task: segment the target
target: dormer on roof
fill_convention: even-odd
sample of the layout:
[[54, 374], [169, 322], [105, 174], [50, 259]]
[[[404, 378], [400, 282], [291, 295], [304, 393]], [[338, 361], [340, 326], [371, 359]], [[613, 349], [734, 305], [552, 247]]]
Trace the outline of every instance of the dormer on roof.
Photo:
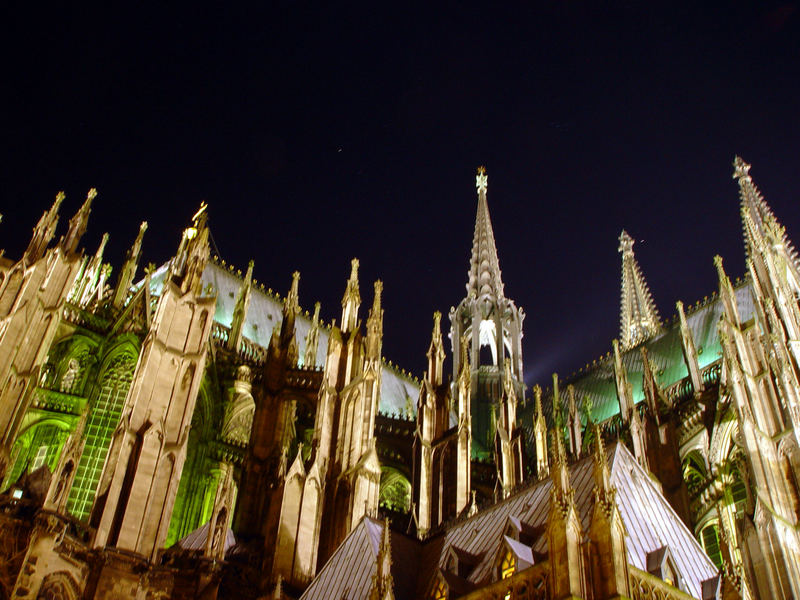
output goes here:
[[661, 579], [669, 585], [685, 591], [686, 587], [680, 574], [677, 568], [668, 546], [665, 545], [647, 554], [647, 571], [651, 574]]
[[531, 547], [516, 540], [504, 534], [495, 560], [495, 566], [494, 570], [498, 581], [504, 579], [510, 578], [515, 574], [534, 565], [534, 557]]
[[537, 538], [541, 535], [541, 529], [538, 529], [522, 521], [513, 515], [509, 515], [506, 522], [503, 532], [505, 536], [532, 547]]
[[465, 579], [467, 579], [475, 568], [483, 559], [484, 553], [474, 554], [460, 548], [452, 544], [447, 551], [448, 555], [446, 561], [446, 570], [451, 573]]

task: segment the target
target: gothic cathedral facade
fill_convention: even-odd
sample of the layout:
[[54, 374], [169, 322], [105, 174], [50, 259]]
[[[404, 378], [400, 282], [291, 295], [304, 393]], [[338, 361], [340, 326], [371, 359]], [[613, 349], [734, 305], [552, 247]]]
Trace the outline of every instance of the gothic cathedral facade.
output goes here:
[[252, 260], [244, 274], [209, 252], [208, 206], [202, 204], [182, 233], [173, 258], [137, 277], [146, 223], [142, 223], [114, 282], [103, 257], [107, 234], [93, 256], [79, 249], [96, 193], [92, 190], [55, 243], [62, 193], [41, 217], [21, 258], [0, 260], [0, 599], [161, 598], [579, 599], [800, 598], [800, 261], [791, 241], [753, 182], [749, 165], [737, 157], [734, 166], [745, 238], [747, 277], [732, 283], [717, 256], [718, 293], [693, 307], [677, 302], [675, 320], [662, 321], [626, 231], [620, 235], [621, 291], [620, 335], [609, 352], [570, 377], [526, 389], [522, 353], [524, 311], [506, 296], [489, 212], [487, 172], [478, 169], [476, 220], [465, 295], [449, 312], [449, 344], [445, 343], [441, 312], [435, 311], [425, 373], [419, 379], [383, 358], [382, 283], [375, 281], [367, 311], [363, 311], [357, 259], [352, 259], [338, 321], [322, 322], [319, 302], [312, 311], [301, 309], [299, 273], [293, 273], [285, 298], [255, 281]]

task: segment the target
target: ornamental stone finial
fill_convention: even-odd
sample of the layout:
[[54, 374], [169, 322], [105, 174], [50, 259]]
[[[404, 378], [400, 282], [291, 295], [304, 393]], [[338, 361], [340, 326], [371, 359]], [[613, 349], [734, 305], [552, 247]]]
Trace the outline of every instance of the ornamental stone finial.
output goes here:
[[745, 162], [741, 157], [737, 155], [734, 160], [733, 164], [734, 168], [733, 178], [739, 180], [745, 179], [749, 180], [750, 178], [749, 172], [751, 168], [751, 165]]
[[618, 251], [621, 253], [625, 253], [632, 252], [634, 241], [628, 233], [623, 229], [619, 237], [619, 244]]
[[477, 170], [476, 181], [476, 187], [479, 193], [486, 193], [488, 185], [488, 177], [486, 174], [486, 170], [484, 166], [480, 166]]

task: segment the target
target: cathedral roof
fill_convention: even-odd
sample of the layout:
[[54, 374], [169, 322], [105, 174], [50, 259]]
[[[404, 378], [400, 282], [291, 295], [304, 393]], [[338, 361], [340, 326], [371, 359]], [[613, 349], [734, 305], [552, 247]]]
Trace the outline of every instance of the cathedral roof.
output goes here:
[[[392, 552], [392, 569], [396, 599], [427, 597], [438, 572], [446, 573], [450, 550], [478, 558], [477, 564], [470, 564], [468, 571], [455, 576], [464, 587], [479, 587], [493, 581], [495, 561], [502, 544], [508, 544], [506, 525], [512, 517], [528, 526], [528, 530], [540, 532], [529, 546], [522, 541], [514, 541], [514, 548], [530, 556], [534, 564], [545, 559], [547, 549], [546, 525], [550, 510], [552, 479], [544, 478], [498, 503], [482, 510], [472, 517], [452, 524], [442, 533], [420, 542], [393, 531], [391, 536]], [[617, 488], [617, 503], [626, 528], [628, 563], [646, 572], [648, 555], [667, 546], [689, 594], [700, 599], [702, 582], [716, 575], [717, 569], [648, 476], [623, 444], [616, 444], [606, 450], [611, 469], [611, 484]], [[383, 528], [383, 523], [365, 517], [349, 535], [319, 573], [302, 597], [306, 600], [329, 598], [363, 598], [368, 596]], [[570, 479], [582, 527], [586, 530], [590, 523], [594, 501], [593, 458], [588, 456], [570, 467]], [[415, 582], [416, 590], [411, 589], [409, 578]]]
[[[576, 374], [566, 379], [563, 383], [573, 385], [579, 402], [587, 399], [591, 402], [593, 419], [597, 421], [603, 421], [616, 415], [619, 411], [614, 374], [613, 357], [610, 353], [586, 367]], [[683, 355], [679, 321], [675, 318], [672, 322], [664, 324], [663, 331], [645, 343], [660, 386], [666, 390], [689, 376]], [[692, 334], [698, 354], [698, 361], [701, 371], [711, 368], [721, 359], [721, 349], [717, 326], [724, 307], [717, 297], [713, 297], [687, 314], [687, 323]], [[643, 367], [640, 346], [625, 351], [622, 357], [633, 391], [633, 399], [637, 403], [645, 399], [642, 386]], [[744, 322], [752, 318], [754, 310], [751, 288], [749, 283], [737, 285], [736, 296], [739, 312]], [[548, 391], [542, 403], [549, 421], [552, 416], [552, 391]], [[522, 422], [530, 429], [529, 419], [525, 418]], [[683, 392], [676, 388], [671, 391], [677, 395]], [[531, 402], [526, 411], [532, 411]], [[564, 406], [566, 411], [566, 398], [564, 394]]]
[[[188, 534], [176, 543], [182, 550], [194, 550], [201, 551], [205, 549], [208, 538], [209, 521]], [[225, 553], [236, 544], [235, 535], [231, 529], [227, 527], [224, 549]]]
[[[264, 290], [263, 286], [253, 286], [250, 302], [243, 330], [243, 336], [265, 350], [268, 346], [273, 329], [281, 324], [282, 318], [283, 301], [276, 293]], [[408, 411], [416, 412], [416, 399], [419, 394], [419, 383], [409, 375], [405, 375], [395, 368], [384, 363], [383, 367], [381, 395], [379, 412], [387, 415], [404, 414]], [[217, 291], [217, 301], [214, 321], [228, 329], [231, 325], [237, 294], [242, 283], [242, 276], [214, 261], [209, 261], [202, 275], [203, 287], [210, 285]], [[306, 310], [297, 316], [295, 325], [298, 354], [301, 360], [304, 355], [306, 336], [311, 325], [311, 318]], [[329, 331], [328, 326], [321, 326], [319, 332], [319, 344], [316, 367], [321, 368], [325, 360]], [[159, 295], [169, 264], [164, 264], [151, 275], [151, 294]]]

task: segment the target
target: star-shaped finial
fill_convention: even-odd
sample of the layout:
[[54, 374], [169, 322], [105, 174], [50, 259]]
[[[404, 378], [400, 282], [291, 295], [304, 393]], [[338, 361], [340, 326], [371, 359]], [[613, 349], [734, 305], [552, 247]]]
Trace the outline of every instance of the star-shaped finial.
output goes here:
[[749, 172], [751, 165], [745, 162], [740, 156], [736, 156], [733, 163], [734, 167], [734, 171], [733, 178], [740, 180], [745, 178], [750, 179]]
[[481, 166], [477, 168], [476, 185], [479, 193], [487, 191], [488, 183], [488, 177], [486, 174], [486, 170], [484, 166]]
[[632, 252], [634, 241], [626, 231], [622, 229], [619, 239], [619, 243], [618, 252], [623, 253]]

